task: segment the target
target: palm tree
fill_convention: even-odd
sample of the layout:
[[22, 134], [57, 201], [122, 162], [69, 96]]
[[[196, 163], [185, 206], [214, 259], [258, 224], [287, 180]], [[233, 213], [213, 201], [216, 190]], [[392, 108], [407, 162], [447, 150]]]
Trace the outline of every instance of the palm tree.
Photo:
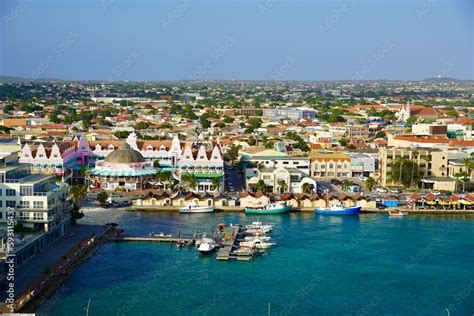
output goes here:
[[343, 190], [347, 191], [352, 184], [352, 182], [347, 179], [344, 179], [342, 183], [342, 186]]
[[265, 182], [263, 180], [259, 180], [256, 185], [257, 192], [258, 191], [265, 192], [266, 188]]
[[212, 185], [215, 190], [219, 191], [219, 190], [221, 183], [221, 179], [219, 178], [213, 178], [211, 182], [212, 182]]
[[287, 181], [280, 179], [282, 180], [278, 180], [278, 187], [280, 188], [280, 192], [283, 193], [287, 191], [288, 187], [287, 183], [285, 182]]
[[376, 183], [375, 179], [371, 177], [368, 177], [365, 182], [366, 187], [369, 191], [373, 191], [372, 190]]
[[302, 189], [303, 193], [307, 193], [307, 194], [311, 193], [314, 189], [314, 185], [310, 183], [306, 183], [308, 182], [304, 183], [303, 182]]
[[412, 169], [411, 176], [410, 187], [413, 187], [413, 182], [415, 165], [419, 156], [419, 152], [415, 150], [412, 153]]
[[[426, 163], [426, 165], [424, 169], [423, 179], [425, 179], [427, 175], [428, 169], [429, 169], [428, 166], [429, 162], [431, 158], [429, 154], [425, 155], [424, 154], [422, 158]], [[425, 182], [423, 180], [422, 183], [422, 188], [424, 189]]]
[[456, 178], [455, 185], [455, 191], [458, 192], [459, 192], [459, 190], [458, 186], [461, 181], [462, 175], [461, 173], [457, 173], [453, 176]]
[[190, 174], [184, 174], [182, 177], [182, 179], [186, 184], [189, 188], [190, 190], [194, 188], [198, 185], [198, 183], [194, 175]]
[[81, 184], [77, 184], [70, 187], [69, 191], [73, 199], [75, 204], [78, 205], [85, 199], [87, 198], [87, 188], [86, 186]]

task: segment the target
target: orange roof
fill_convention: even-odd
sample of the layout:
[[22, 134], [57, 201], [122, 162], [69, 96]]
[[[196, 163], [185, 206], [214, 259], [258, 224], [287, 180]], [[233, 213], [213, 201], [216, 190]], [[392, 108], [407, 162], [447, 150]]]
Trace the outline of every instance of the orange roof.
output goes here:
[[455, 122], [455, 123], [465, 125], [470, 125], [474, 124], [474, 119], [466, 118], [468, 117], [464, 117], [462, 118], [458, 118]]
[[395, 135], [393, 138], [396, 140], [406, 141], [410, 142], [421, 143], [436, 143], [447, 144], [451, 141], [446, 137], [429, 136], [423, 135]]
[[450, 141], [449, 146], [452, 147], [470, 147], [474, 146], [474, 140], [456, 140], [454, 139]]

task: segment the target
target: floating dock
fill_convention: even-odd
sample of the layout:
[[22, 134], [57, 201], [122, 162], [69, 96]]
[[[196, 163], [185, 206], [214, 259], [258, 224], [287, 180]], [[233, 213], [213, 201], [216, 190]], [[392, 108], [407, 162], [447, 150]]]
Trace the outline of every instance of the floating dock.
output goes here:
[[125, 241], [132, 242], [170, 242], [175, 243], [184, 241], [185, 242], [191, 242], [195, 239], [187, 237], [172, 237], [150, 236], [118, 236], [120, 237], [115, 237], [109, 238], [109, 240], [118, 242], [122, 241], [127, 242]]
[[233, 225], [235, 226], [226, 227], [223, 233], [222, 239], [219, 243], [220, 247], [218, 251], [216, 259], [221, 260], [227, 261], [231, 259], [243, 260], [247, 261], [252, 259], [252, 255], [237, 255], [233, 254], [233, 250], [237, 247], [236, 242], [237, 238], [241, 233], [241, 225]]

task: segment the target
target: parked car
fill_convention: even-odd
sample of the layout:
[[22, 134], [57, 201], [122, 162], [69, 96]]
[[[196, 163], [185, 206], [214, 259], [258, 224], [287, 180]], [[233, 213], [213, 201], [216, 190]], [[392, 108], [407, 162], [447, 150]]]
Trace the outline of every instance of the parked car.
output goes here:
[[399, 194], [402, 193], [402, 192], [403, 191], [398, 188], [393, 188], [388, 191], [391, 193]]
[[334, 179], [330, 180], [330, 183], [337, 186], [341, 185], [343, 183], [339, 180], [337, 179]]
[[376, 192], [381, 193], [386, 193], [389, 191], [385, 188], [381, 187], [377, 187], [375, 188]]

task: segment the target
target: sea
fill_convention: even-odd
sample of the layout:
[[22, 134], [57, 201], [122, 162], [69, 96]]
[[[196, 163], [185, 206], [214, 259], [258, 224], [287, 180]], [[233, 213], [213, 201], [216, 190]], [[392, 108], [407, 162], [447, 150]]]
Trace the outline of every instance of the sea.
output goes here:
[[[262, 222], [275, 224], [271, 236], [276, 245], [264, 255], [255, 258], [251, 261], [217, 261], [214, 254], [202, 255], [195, 247], [179, 248], [169, 243], [107, 243], [73, 273], [67, 281], [35, 311], [39, 315], [215, 315], [474, 315], [474, 215], [411, 215], [401, 218], [390, 218], [384, 214], [361, 214], [357, 216], [323, 216], [310, 213], [258, 216]], [[118, 222], [127, 234], [146, 235], [152, 232], [188, 235], [215, 230], [217, 224], [249, 224], [258, 218], [240, 213], [191, 214], [141, 212], [110, 211], [88, 211], [82, 223]]]

